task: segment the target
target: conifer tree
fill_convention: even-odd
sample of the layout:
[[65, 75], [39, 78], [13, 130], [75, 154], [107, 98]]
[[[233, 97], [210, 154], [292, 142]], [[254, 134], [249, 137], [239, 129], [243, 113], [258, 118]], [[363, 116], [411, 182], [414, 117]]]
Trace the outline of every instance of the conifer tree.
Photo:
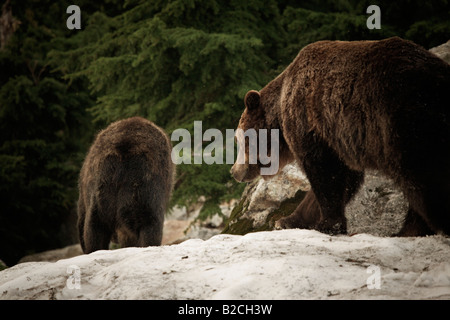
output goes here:
[[64, 2], [41, 1], [42, 8], [36, 2], [24, 1], [13, 1], [9, 10], [17, 25], [0, 51], [0, 201], [0, 258], [10, 266], [25, 254], [69, 244], [76, 240], [69, 236], [70, 226], [64, 225], [76, 205], [78, 172], [91, 132], [91, 119], [85, 108], [93, 103], [83, 79], [76, 80], [70, 85], [62, 79], [60, 73], [52, 71], [52, 67], [47, 55], [50, 50], [59, 47], [55, 40], [66, 37]]
[[[73, 43], [86, 43], [69, 52], [54, 52], [53, 56], [62, 71], [67, 70], [67, 79], [89, 78], [91, 92], [98, 96], [97, 103], [90, 109], [96, 120], [105, 123], [135, 115], [146, 117], [166, 129], [169, 133], [178, 128], [186, 128], [192, 132], [194, 121], [201, 120], [204, 128], [219, 128], [225, 134], [225, 128], [235, 128], [243, 108], [242, 98], [249, 89], [260, 88], [272, 77], [278, 51], [284, 37], [277, 6], [274, 1], [266, 1], [263, 7], [259, 1], [193, 1], [178, 0], [167, 2], [141, 2], [120, 15], [113, 17], [100, 13], [93, 15], [87, 24], [85, 31], [72, 39]], [[212, 212], [219, 212], [218, 201], [226, 199], [242, 190], [229, 176], [230, 165], [198, 165], [180, 165], [173, 203], [186, 204], [197, 201], [198, 197], [205, 196]]]

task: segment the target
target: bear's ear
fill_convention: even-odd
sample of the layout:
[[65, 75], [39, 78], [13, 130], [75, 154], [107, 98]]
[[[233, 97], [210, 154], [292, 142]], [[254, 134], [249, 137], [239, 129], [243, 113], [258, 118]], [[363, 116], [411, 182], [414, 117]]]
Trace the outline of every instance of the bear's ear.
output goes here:
[[260, 94], [258, 91], [252, 90], [248, 92], [245, 97], [244, 100], [245, 105], [248, 110], [253, 110], [258, 108], [260, 103]]

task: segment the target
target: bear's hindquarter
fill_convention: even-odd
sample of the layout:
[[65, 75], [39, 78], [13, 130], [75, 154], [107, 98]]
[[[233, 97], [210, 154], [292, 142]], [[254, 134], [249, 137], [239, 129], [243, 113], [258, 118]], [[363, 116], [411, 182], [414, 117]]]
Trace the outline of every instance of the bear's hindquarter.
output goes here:
[[130, 226], [136, 229], [143, 223], [149, 220], [163, 215], [165, 208], [167, 194], [164, 189], [164, 185], [167, 184], [167, 178], [160, 173], [155, 171], [150, 162], [147, 155], [131, 155], [120, 158], [113, 156], [106, 158], [99, 174], [100, 181], [99, 186], [99, 200], [105, 220], [109, 218], [106, 216], [115, 213], [114, 217], [116, 226], [124, 224]]
[[165, 134], [142, 119], [141, 121], [124, 120], [100, 133], [87, 157], [85, 165], [88, 172], [84, 187], [90, 195], [91, 201], [97, 208], [96, 213], [103, 226], [113, 232], [137, 236], [139, 229], [146, 225], [153, 224], [162, 225], [164, 218], [164, 213], [171, 193], [173, 174], [173, 165], [170, 158], [170, 144]]
[[[382, 42], [326, 42], [316, 50], [310, 48], [302, 54], [303, 50], [288, 69], [284, 81], [291, 96], [281, 108], [294, 109], [300, 119], [300, 112], [305, 114], [303, 123], [296, 123], [304, 126], [303, 134], [312, 131], [323, 139], [351, 169], [361, 171], [367, 168], [384, 169], [396, 171], [401, 164], [401, 157], [397, 154], [404, 152], [409, 156], [413, 156], [430, 151], [426, 143], [430, 134], [429, 129], [438, 127], [447, 132], [439, 114], [441, 101], [435, 96], [442, 96], [444, 92], [434, 85], [439, 82], [439, 78], [427, 71], [427, 60], [432, 65], [439, 65], [432, 72], [437, 72], [442, 65], [425, 51], [407, 43], [405, 50], [403, 40], [391, 39], [395, 43], [394, 50]], [[422, 94], [431, 90], [431, 94]], [[412, 49], [414, 54], [408, 54]]]

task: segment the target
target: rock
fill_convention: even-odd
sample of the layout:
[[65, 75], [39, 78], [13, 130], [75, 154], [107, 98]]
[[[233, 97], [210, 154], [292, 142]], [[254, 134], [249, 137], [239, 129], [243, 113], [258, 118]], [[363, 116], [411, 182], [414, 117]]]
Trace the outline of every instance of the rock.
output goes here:
[[213, 236], [218, 234], [222, 231], [224, 224], [224, 219], [228, 218], [237, 201], [233, 199], [227, 202], [224, 202], [219, 205], [221, 212], [220, 214], [216, 214], [203, 220], [198, 217], [205, 201], [204, 197], [200, 197], [197, 203], [193, 204], [189, 208], [176, 206], [170, 210], [169, 214], [166, 216], [162, 244], [174, 244], [182, 242], [189, 239], [199, 239], [206, 240]]
[[59, 249], [50, 250], [25, 256], [20, 259], [18, 263], [31, 262], [47, 261], [54, 262], [59, 260], [73, 257], [78, 255], [83, 254], [80, 244], [75, 244]]
[[435, 54], [439, 57], [445, 61], [450, 64], [450, 40], [445, 43], [436, 47], [429, 49], [429, 51]]
[[[305, 194], [310, 188], [309, 182], [297, 165], [293, 164], [285, 167], [279, 175], [268, 181], [260, 179], [249, 184], [245, 189], [241, 199], [233, 211], [222, 233], [237, 234], [245, 234], [249, 232], [274, 230], [276, 221], [285, 216], [290, 215], [302, 200]], [[386, 178], [374, 171], [368, 171], [365, 175], [365, 181], [358, 192], [346, 208], [347, 230], [349, 234], [360, 233], [368, 233], [381, 236], [389, 236], [397, 233], [400, 229], [407, 211], [408, 204], [402, 193], [394, 184], [392, 180]]]
[[206, 240], [220, 233], [222, 229], [220, 228], [214, 228], [202, 226], [200, 223], [192, 223], [186, 230], [186, 234], [184, 238], [180, 239], [179, 242], [185, 241], [191, 239], [199, 239]]
[[310, 187], [305, 175], [301, 172], [296, 164], [289, 164], [283, 168], [280, 174], [269, 180], [265, 180], [261, 178], [254, 181], [247, 185], [239, 202], [233, 210], [228, 220], [222, 233], [239, 234], [244, 234], [255, 231], [264, 231], [273, 230], [275, 222], [279, 219], [292, 213], [292, 212], [300, 202]]
[[408, 203], [403, 194], [394, 184], [393, 181], [383, 176], [379, 173], [375, 171], [367, 171], [365, 174], [365, 180], [359, 191], [346, 207], [347, 228], [349, 234], [360, 233], [368, 233], [380, 236], [390, 236], [399, 232], [403, 224], [404, 219], [408, 209]]
[[180, 239], [184, 239], [186, 230], [189, 226], [191, 222], [187, 220], [166, 220], [164, 223], [162, 243], [162, 245], [166, 245], [176, 243], [180, 241]]
[[[233, 199], [227, 202], [222, 203], [219, 205], [221, 212], [220, 214], [216, 214], [203, 220], [198, 218], [204, 202], [201, 198], [200, 201], [194, 206], [186, 210], [188, 218], [186, 219], [187, 223], [182, 234], [184, 235], [171, 243], [179, 243], [189, 239], [199, 239], [206, 240], [218, 234], [222, 231], [224, 224], [224, 220], [229, 218], [232, 210], [235, 206], [238, 200]], [[184, 219], [181, 215], [179, 218]]]

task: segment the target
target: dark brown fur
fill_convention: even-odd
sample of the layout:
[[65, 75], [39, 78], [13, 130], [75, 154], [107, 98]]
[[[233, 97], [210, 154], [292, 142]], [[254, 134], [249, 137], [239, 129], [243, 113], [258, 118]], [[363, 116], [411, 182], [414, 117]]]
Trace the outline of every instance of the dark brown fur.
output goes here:
[[[240, 129], [257, 128], [280, 129], [280, 147], [290, 151], [280, 152], [280, 164], [286, 159], [296, 159], [305, 172], [313, 188], [292, 215], [279, 221], [283, 228], [313, 228], [332, 233], [346, 233], [345, 207], [362, 183], [364, 169], [377, 169], [393, 179], [403, 191], [409, 202], [410, 206], [401, 235], [421, 235], [437, 232], [450, 233], [450, 66], [436, 56], [412, 42], [395, 37], [379, 41], [322, 41], [306, 46], [283, 72], [259, 92], [251, 91], [246, 96], [246, 107], [239, 124]], [[253, 180], [258, 173], [258, 165], [249, 165], [245, 170], [235, 165], [232, 170], [234, 176], [241, 181]]]
[[102, 249], [108, 249], [110, 240], [115, 237], [122, 247], [160, 245], [161, 241], [165, 210], [169, 200], [173, 182], [174, 166], [171, 160], [171, 143], [164, 131], [146, 119], [135, 117], [115, 122], [99, 133], [89, 151], [82, 167], [79, 180], [78, 221], [79, 237], [83, 252], [88, 253]]

